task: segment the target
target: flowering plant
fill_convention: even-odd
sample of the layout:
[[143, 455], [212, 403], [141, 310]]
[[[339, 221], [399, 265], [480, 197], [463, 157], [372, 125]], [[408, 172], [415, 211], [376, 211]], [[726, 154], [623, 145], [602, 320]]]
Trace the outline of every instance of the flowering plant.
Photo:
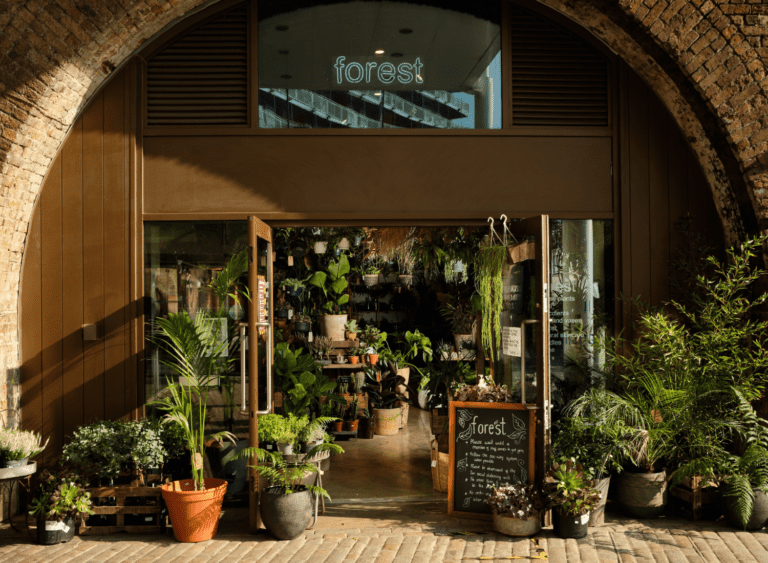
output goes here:
[[515, 518], [526, 519], [539, 514], [539, 512], [547, 507], [546, 498], [540, 491], [533, 486], [518, 484], [512, 485], [508, 485], [497, 486], [489, 485], [493, 490], [492, 494], [485, 500], [491, 507], [494, 514], [505, 514]]
[[33, 457], [45, 449], [49, 441], [49, 438], [42, 446], [42, 436], [31, 431], [4, 429], [0, 429], [0, 460], [22, 460], [29, 457]]
[[79, 475], [72, 473], [56, 476], [44, 470], [37, 494], [32, 500], [32, 507], [31, 514], [47, 521], [61, 521], [66, 518], [93, 514], [91, 497]]

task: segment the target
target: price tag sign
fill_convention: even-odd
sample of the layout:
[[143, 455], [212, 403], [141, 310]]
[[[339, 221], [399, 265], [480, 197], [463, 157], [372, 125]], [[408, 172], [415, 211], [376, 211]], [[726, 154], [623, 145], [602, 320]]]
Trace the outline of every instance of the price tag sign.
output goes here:
[[522, 356], [521, 345], [521, 327], [502, 327], [502, 352], [504, 356], [520, 357]]

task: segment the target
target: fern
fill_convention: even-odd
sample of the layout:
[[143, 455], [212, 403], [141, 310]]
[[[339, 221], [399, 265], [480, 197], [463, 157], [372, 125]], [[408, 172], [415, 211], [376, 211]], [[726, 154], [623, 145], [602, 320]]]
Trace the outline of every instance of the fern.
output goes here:
[[735, 498], [734, 502], [738, 518], [741, 524], [745, 529], [752, 512], [754, 501], [754, 493], [751, 485], [750, 480], [747, 476], [735, 474], [728, 477], [725, 496]]

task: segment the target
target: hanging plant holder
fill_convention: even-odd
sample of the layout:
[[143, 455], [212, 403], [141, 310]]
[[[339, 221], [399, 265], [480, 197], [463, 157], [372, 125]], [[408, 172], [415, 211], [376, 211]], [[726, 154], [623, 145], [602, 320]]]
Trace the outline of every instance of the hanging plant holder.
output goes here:
[[318, 241], [314, 243], [314, 252], [317, 254], [325, 254], [327, 250], [328, 245], [328, 241]]
[[350, 242], [348, 238], [344, 237], [339, 241], [338, 245], [338, 249], [341, 250], [349, 250], [350, 248]]

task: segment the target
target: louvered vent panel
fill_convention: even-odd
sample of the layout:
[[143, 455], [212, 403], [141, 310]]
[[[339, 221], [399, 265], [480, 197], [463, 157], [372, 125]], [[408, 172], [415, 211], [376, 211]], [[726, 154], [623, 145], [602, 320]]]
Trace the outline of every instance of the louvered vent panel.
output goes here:
[[147, 105], [148, 125], [232, 125], [247, 124], [248, 76], [247, 6], [243, 4], [193, 30], [170, 45], [149, 61], [147, 84]]
[[556, 24], [528, 10], [512, 6], [512, 31], [513, 125], [540, 126], [607, 126], [609, 113], [608, 60], [587, 42]]

